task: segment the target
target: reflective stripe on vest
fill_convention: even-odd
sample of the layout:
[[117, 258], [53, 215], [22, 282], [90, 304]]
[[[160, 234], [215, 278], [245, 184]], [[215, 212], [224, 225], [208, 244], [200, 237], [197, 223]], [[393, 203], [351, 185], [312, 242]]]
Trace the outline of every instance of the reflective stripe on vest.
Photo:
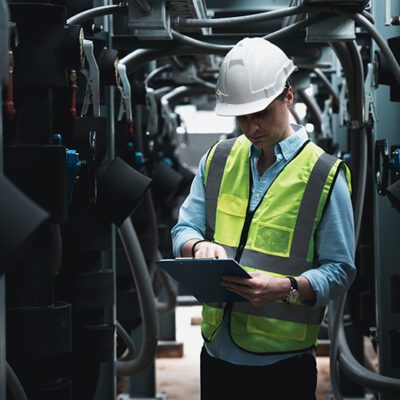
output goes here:
[[217, 205], [219, 190], [227, 159], [234, 144], [237, 138], [232, 138], [218, 143], [212, 158], [207, 179], [205, 193], [206, 215], [206, 238], [211, 240], [214, 237]]

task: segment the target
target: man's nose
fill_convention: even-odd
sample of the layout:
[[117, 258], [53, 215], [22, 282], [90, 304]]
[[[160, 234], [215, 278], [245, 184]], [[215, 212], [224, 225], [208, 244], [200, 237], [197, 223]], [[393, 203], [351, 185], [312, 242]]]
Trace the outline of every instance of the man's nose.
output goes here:
[[257, 132], [260, 128], [260, 124], [258, 118], [255, 117], [251, 115], [247, 115], [246, 118], [246, 129], [249, 134], [252, 134]]

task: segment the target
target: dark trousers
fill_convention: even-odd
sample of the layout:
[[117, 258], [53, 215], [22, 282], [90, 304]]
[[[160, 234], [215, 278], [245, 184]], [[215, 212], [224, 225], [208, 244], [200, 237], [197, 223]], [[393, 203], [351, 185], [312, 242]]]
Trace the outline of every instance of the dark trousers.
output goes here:
[[315, 400], [315, 393], [317, 378], [316, 359], [310, 354], [304, 354], [267, 366], [242, 366], [233, 364], [211, 357], [203, 347], [201, 354], [201, 400], [251, 400], [255, 399], [270, 400]]

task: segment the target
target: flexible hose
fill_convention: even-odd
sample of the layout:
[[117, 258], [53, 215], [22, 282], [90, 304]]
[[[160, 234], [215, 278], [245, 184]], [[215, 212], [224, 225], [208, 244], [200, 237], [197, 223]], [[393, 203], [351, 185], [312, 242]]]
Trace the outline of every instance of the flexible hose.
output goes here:
[[127, 12], [128, 8], [126, 3], [122, 2], [120, 4], [114, 5], [102, 6], [86, 10], [71, 17], [67, 20], [67, 24], [72, 25], [81, 25], [87, 22], [96, 17], [113, 14], [120, 12]]
[[126, 349], [122, 355], [118, 358], [118, 361], [124, 361], [128, 360], [132, 358], [135, 351], [135, 347], [132, 339], [130, 335], [118, 321], [116, 321], [117, 334], [118, 334], [120, 338], [124, 343], [126, 347]]
[[153, 291], [147, 266], [140, 244], [129, 216], [118, 229], [121, 241], [124, 247], [138, 294], [143, 327], [142, 342], [138, 356], [132, 360], [116, 362], [117, 376], [132, 376], [146, 369], [153, 361], [156, 354], [158, 339], [158, 328], [157, 323], [158, 319]]
[[327, 77], [323, 71], [319, 68], [314, 68], [313, 70], [317, 77], [321, 80], [328, 90], [332, 97], [332, 105], [336, 108], [334, 109], [339, 110], [340, 106], [340, 102], [338, 93], [335, 90], [332, 84]]
[[14, 398], [14, 400], [28, 400], [27, 396], [21, 383], [16, 375], [10, 365], [6, 361], [6, 377], [7, 385], [11, 392]]
[[177, 17], [173, 22], [173, 27], [226, 27], [235, 26], [247, 23], [252, 23], [266, 21], [292, 15], [299, 14], [306, 12], [310, 8], [305, 6], [301, 5], [295, 7], [291, 7], [283, 9], [259, 13], [245, 16], [223, 18], [207, 19], [184, 19]]

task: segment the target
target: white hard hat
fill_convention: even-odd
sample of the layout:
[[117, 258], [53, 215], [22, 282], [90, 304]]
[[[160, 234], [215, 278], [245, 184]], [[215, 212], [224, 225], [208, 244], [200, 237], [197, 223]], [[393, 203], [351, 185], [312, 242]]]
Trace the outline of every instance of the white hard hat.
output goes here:
[[223, 60], [219, 71], [219, 75], [216, 87], [216, 114], [224, 116], [239, 116], [254, 113], [264, 109], [277, 97], [283, 92], [287, 79], [297, 68], [281, 49], [263, 38], [244, 38], [235, 45], [228, 53]]

